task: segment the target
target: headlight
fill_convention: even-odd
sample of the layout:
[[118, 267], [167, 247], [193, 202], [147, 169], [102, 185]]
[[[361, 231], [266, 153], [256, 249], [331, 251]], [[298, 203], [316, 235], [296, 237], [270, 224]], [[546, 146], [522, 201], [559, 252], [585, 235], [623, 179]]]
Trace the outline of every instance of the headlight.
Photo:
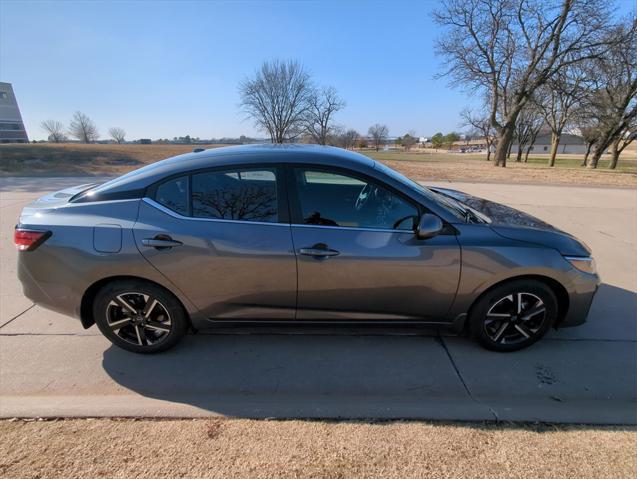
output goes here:
[[591, 257], [581, 257], [565, 256], [565, 259], [570, 262], [572, 266], [581, 271], [591, 274], [596, 274], [596, 267], [594, 259]]

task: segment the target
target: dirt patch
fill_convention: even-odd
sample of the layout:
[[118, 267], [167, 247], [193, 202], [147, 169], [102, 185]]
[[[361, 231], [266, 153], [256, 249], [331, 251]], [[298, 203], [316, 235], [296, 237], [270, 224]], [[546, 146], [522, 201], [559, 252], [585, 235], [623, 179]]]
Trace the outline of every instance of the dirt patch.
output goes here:
[[13, 478], [56, 477], [74, 478], [99, 477], [129, 478], [184, 477], [256, 477], [314, 477], [327, 478], [360, 477], [404, 478], [408, 477], [451, 478], [497, 477], [508, 478], [524, 477], [633, 478], [637, 473], [637, 429], [621, 427], [561, 427], [549, 425], [529, 426], [469, 424], [393, 423], [336, 423], [313, 421], [192, 420], [158, 421], [100, 420], [31, 421], [0, 421], [0, 476]]

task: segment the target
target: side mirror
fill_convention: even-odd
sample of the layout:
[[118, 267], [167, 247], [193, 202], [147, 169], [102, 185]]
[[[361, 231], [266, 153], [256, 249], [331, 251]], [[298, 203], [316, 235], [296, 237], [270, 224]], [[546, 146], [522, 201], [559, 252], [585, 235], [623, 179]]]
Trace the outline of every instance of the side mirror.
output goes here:
[[441, 220], [438, 216], [431, 214], [423, 214], [420, 219], [418, 226], [416, 230], [416, 237], [419, 239], [426, 239], [431, 238], [439, 234], [442, 230], [444, 226]]

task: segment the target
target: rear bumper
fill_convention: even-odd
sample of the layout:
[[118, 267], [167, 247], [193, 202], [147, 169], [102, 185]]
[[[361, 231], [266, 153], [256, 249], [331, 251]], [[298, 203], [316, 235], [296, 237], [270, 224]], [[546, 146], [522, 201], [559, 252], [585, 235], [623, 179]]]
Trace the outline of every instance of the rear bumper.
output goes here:
[[22, 285], [24, 295], [34, 303], [45, 308], [53, 311], [80, 319], [80, 314], [81, 294], [73, 290], [55, 275], [39, 275], [46, 277], [41, 277], [36, 280], [32, 274], [30, 266], [35, 260], [35, 258], [25, 258], [25, 255], [31, 255], [30, 251], [18, 254], [17, 276]]

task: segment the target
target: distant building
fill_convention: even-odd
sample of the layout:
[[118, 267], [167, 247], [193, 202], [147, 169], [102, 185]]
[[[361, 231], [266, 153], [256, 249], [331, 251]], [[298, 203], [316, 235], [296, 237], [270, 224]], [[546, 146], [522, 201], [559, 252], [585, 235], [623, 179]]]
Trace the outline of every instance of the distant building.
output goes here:
[[28, 138], [13, 89], [10, 83], [6, 83], [0, 82], [0, 143], [28, 143]]
[[[557, 152], [559, 154], [584, 154], [586, 151], [586, 144], [582, 137], [575, 135], [566, 133], [561, 135], [560, 141]], [[540, 133], [531, 149], [531, 153], [551, 153], [551, 133]], [[514, 141], [512, 148], [513, 153], [517, 151], [518, 146], [517, 142]]]

